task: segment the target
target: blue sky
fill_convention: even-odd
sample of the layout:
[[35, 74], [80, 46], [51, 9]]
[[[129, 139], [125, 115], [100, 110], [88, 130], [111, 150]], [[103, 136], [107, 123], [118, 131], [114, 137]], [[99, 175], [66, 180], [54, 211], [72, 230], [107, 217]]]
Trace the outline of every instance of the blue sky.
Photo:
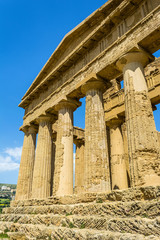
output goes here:
[[[67, 33], [94, 11], [106, 2], [106, 0], [84, 0], [78, 1], [70, 0], [66, 1], [50, 0], [0, 0], [0, 80], [1, 84], [0, 105], [0, 178], [0, 183], [16, 183], [17, 181], [21, 150], [23, 143], [23, 133], [18, 131], [23, 122], [23, 118], [24, 110], [18, 107], [22, 97], [31, 84], [32, 82], [52, 53], [64, 36]], [[83, 106], [75, 112], [75, 125], [84, 128], [84, 114], [82, 119], [82, 112], [84, 113], [85, 104], [83, 100]], [[159, 110], [156, 114], [156, 119], [160, 119]], [[160, 129], [160, 125], [156, 127]]]

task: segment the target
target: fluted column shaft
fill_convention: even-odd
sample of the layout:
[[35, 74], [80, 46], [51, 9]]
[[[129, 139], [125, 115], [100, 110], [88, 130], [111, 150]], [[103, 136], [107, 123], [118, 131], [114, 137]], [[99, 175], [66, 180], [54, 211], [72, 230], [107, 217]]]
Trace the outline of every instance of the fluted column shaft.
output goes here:
[[112, 189], [124, 189], [128, 188], [127, 172], [125, 160], [124, 155], [124, 150], [123, 139], [122, 135], [120, 122], [119, 122], [115, 120], [115, 121], [110, 122], [109, 127], [110, 125], [110, 134], [111, 160], [111, 173], [112, 185]]
[[32, 187], [33, 171], [35, 158], [35, 154], [36, 136], [36, 130], [34, 127], [30, 127], [26, 129], [25, 128], [24, 133], [25, 133], [24, 138], [22, 153], [21, 158], [19, 173], [18, 181], [17, 185], [16, 196], [15, 200], [25, 200], [30, 198], [31, 196]]
[[122, 133], [123, 139], [124, 155], [125, 162], [126, 166], [127, 174], [128, 187], [131, 187], [130, 172], [129, 156], [128, 151], [128, 142], [127, 133], [127, 129], [126, 122], [124, 122], [121, 126]]
[[105, 121], [103, 103], [103, 96], [102, 89], [105, 89], [103, 81], [93, 80], [88, 82], [82, 87], [82, 91], [86, 92], [86, 101], [85, 124], [85, 188], [86, 192], [102, 192], [110, 190], [110, 182], [109, 163], [107, 143], [107, 138]]
[[55, 132], [53, 132], [52, 137], [52, 154], [51, 169], [51, 195], [53, 195], [53, 183], [55, 168], [55, 159], [56, 147], [56, 143], [57, 133]]
[[42, 117], [38, 119], [39, 125], [38, 137], [36, 153], [34, 171], [33, 177], [32, 194], [32, 198], [41, 199], [49, 197], [51, 194], [51, 170], [52, 150], [52, 123], [50, 117]]
[[125, 111], [127, 130], [128, 144], [129, 158], [130, 162], [131, 182], [131, 186], [141, 186], [158, 185], [160, 182], [159, 164], [158, 147], [158, 141], [154, 119], [150, 99], [148, 94], [148, 90], [145, 79], [143, 67], [147, 64], [148, 59], [144, 53], [138, 52], [133, 53], [129, 53], [123, 56], [123, 57], [118, 64], [122, 67], [123, 71], [124, 79], [125, 101]]
[[84, 171], [85, 167], [84, 160], [84, 142], [82, 141], [78, 141], [77, 139], [76, 143], [76, 147], [75, 164], [75, 193], [78, 194], [84, 192]]
[[56, 148], [55, 167], [53, 189], [53, 194], [57, 196], [69, 195], [73, 194], [73, 111], [75, 106], [76, 105], [69, 102], [62, 102], [56, 107], [58, 111], [58, 124], [57, 135]]

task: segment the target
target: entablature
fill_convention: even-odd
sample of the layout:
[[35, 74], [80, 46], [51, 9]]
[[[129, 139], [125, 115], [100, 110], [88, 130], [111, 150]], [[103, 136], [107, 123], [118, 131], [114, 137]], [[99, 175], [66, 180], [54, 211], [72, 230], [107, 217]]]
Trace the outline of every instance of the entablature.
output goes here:
[[[142, 13], [140, 2], [142, 1], [135, 0], [131, 2], [126, 0], [116, 1], [110, 1], [100, 9], [87, 20], [87, 19], [69, 33], [55, 51], [52, 56], [46, 64], [29, 89], [25, 95], [22, 99], [20, 106], [26, 108], [31, 101], [41, 92], [45, 91], [49, 87], [51, 83], [57, 82], [60, 76], [71, 68], [73, 69], [79, 62], [82, 58], [81, 68], [92, 60], [95, 56], [91, 52], [96, 50], [96, 56], [100, 53], [113, 42], [118, 38], [120, 41], [120, 38], [143, 18], [147, 18]], [[98, 25], [93, 24], [93, 30], [91, 27], [85, 28], [84, 26], [90, 26], [88, 21], [93, 18], [97, 17]], [[150, 0], [147, 0], [148, 4], [148, 13], [152, 11], [156, 5], [156, 1], [151, 4]], [[65, 42], [65, 39], [69, 38], [69, 36], [72, 40], [68, 46]], [[75, 69], [68, 75], [73, 75], [79, 69]], [[108, 5], [108, 10], [110, 9], [111, 13], [103, 11]], [[78, 35], [77, 31], [83, 32], [84, 40], [80, 33]], [[48, 65], [50, 65], [48, 73], [45, 69]], [[118, 28], [124, 25], [123, 32]], [[113, 2], [115, 6], [114, 8], [109, 5]], [[90, 34], [86, 31], [90, 30], [92, 32]], [[71, 51], [66, 54], [66, 50]], [[106, 12], [109, 14], [106, 16]], [[102, 16], [98, 18], [98, 15]], [[83, 31], [81, 29], [83, 25]], [[77, 41], [78, 38], [79, 44]], [[39, 76], [43, 75], [43, 77]]]
[[[105, 121], [109, 123], [112, 119], [120, 117], [125, 116], [125, 103], [124, 105], [125, 98], [124, 93], [124, 89], [121, 89], [117, 90], [116, 80], [114, 80], [113, 83], [112, 87], [104, 94], [104, 103], [105, 117]], [[160, 103], [160, 58], [158, 58], [152, 63], [148, 65], [145, 69], [145, 73], [147, 85], [148, 87], [149, 95], [154, 110], [156, 109], [155, 106], [156, 105]]]
[[[150, 6], [150, 12], [144, 17], [142, 17], [140, 1], [134, 1], [138, 4], [134, 5], [130, 2], [123, 0], [120, 5], [122, 8], [115, 9], [120, 13], [117, 18], [115, 14], [113, 18], [122, 20], [127, 15], [123, 15], [123, 10], [125, 13], [128, 6], [132, 5], [133, 14], [132, 16], [128, 10], [127, 12], [129, 20], [125, 20], [130, 23], [130, 26], [122, 36], [118, 36], [118, 25], [114, 25], [113, 30], [108, 35], [97, 41], [92, 41], [92, 47], [90, 51], [87, 51], [88, 58], [85, 59], [86, 55], [82, 53], [77, 61], [66, 71], [57, 72], [58, 75], [53, 78], [51, 77], [55, 69], [37, 86], [37, 91], [35, 87], [35, 95], [29, 95], [21, 102], [20, 106], [25, 108], [24, 125], [35, 120], [42, 112], [52, 112], [55, 104], [56, 104], [64, 98], [69, 97], [77, 99], [85, 96], [81, 91], [81, 84], [88, 75], [93, 72], [108, 82], [114, 78], [119, 77], [122, 73], [116, 68], [115, 62], [125, 53], [131, 51], [144, 51], [139, 45], [146, 48], [150, 54], [155, 51], [160, 47], [160, 33], [159, 35], [160, 25], [159, 15], [160, 7], [157, 0]], [[148, 37], [148, 46], [145, 45], [146, 39]], [[153, 57], [149, 55], [150, 61], [153, 61]], [[27, 97], [31, 97], [28, 103]], [[144, 20], [146, 18], [147, 24], [145, 24]], [[147, 1], [151, 4], [150, 0]]]

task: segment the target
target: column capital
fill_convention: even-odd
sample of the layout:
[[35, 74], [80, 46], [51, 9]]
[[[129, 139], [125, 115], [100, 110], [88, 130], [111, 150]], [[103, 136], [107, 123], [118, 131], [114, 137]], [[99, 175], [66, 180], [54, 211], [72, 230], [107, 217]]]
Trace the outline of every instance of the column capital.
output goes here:
[[115, 117], [114, 118], [107, 122], [106, 121], [106, 125], [110, 128], [115, 128], [121, 125], [124, 121], [125, 120], [121, 117], [117, 117], [119, 116]]
[[38, 123], [47, 122], [53, 122], [56, 118], [56, 116], [51, 114], [45, 114], [40, 116], [36, 119], [37, 124]]
[[69, 98], [65, 99], [64, 99], [58, 103], [55, 107], [55, 110], [58, 111], [64, 108], [69, 108], [73, 110], [74, 112], [77, 108], [77, 107], [81, 106], [81, 102], [77, 101], [77, 100]]
[[37, 126], [33, 124], [29, 124], [31, 125], [21, 126], [19, 130], [24, 132], [25, 134], [30, 133], [37, 133], [38, 131], [38, 126]]
[[37, 133], [38, 131], [38, 126], [31, 124], [28, 128], [28, 132], [31, 133]]
[[82, 92], [85, 94], [90, 90], [94, 89], [95, 90], [102, 90], [100, 91], [105, 92], [108, 87], [107, 81], [106, 83], [102, 78], [101, 78], [94, 73], [92, 73], [92, 75], [91, 73], [87, 79], [86, 79], [84, 84], [81, 87]]
[[150, 55], [145, 52], [137, 51], [133, 52], [129, 52], [125, 54], [121, 57], [119, 59], [116, 63], [116, 64], [119, 69], [119, 70], [123, 71], [123, 69], [126, 65], [130, 63], [137, 62], [141, 63], [144, 68], [147, 64], [148, 64], [151, 57]]
[[73, 141], [76, 146], [79, 146], [84, 145], [85, 141], [85, 139], [83, 138], [79, 139], [81, 138], [77, 138], [75, 137], [74, 136]]
[[29, 126], [27, 125], [25, 126], [21, 126], [19, 129], [19, 130], [25, 132], [23, 133], [27, 134]]

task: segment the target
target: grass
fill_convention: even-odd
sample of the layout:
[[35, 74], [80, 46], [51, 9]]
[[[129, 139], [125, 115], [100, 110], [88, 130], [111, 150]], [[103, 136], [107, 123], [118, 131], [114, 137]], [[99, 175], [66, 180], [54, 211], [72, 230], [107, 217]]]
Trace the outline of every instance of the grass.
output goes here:
[[12, 222], [17, 223], [18, 221], [18, 219], [16, 219]]
[[4, 199], [0, 198], [0, 215], [2, 213], [2, 209], [6, 207], [9, 207], [10, 205], [10, 199]]
[[80, 229], [84, 229], [85, 228], [85, 224], [83, 223], [81, 223]]
[[9, 204], [10, 203], [10, 199], [0, 199], [0, 203], [4, 203]]
[[66, 216], [68, 216], [72, 215], [72, 212], [68, 213], [66, 213]]
[[0, 239], [3, 238], [9, 238], [9, 235], [8, 237], [7, 232], [9, 232], [9, 229], [7, 227], [4, 231], [4, 233], [0, 234]]
[[48, 237], [48, 240], [52, 240], [51, 235]]
[[96, 201], [96, 203], [103, 203], [103, 200], [100, 198], [99, 197]]
[[5, 232], [4, 234], [0, 234], [0, 239], [3, 238], [9, 238], [9, 237]]
[[69, 224], [69, 228], [75, 228], [74, 224], [71, 222]]

